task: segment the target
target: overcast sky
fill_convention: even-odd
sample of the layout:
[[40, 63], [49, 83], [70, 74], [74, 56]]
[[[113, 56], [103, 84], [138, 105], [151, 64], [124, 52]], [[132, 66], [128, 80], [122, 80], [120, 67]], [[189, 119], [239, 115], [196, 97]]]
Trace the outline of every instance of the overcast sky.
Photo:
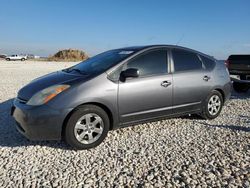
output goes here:
[[237, 0], [205, 1], [193, 0], [185, 1], [179, 0], [173, 1], [157, 0], [139, 0], [135, 1], [129, 0], [108, 0], [104, 1], [98, 0], [71, 0], [36, 0], [2, 0], [0, 8], [0, 53], [12, 54], [17, 53], [30, 53], [43, 56], [54, 54], [58, 49], [75, 48], [86, 51], [88, 54], [93, 55], [109, 49], [117, 48], [127, 46], [153, 44], [177, 44], [198, 50], [213, 56], [219, 59], [225, 59], [229, 54], [246, 53], [250, 54], [250, 0]]

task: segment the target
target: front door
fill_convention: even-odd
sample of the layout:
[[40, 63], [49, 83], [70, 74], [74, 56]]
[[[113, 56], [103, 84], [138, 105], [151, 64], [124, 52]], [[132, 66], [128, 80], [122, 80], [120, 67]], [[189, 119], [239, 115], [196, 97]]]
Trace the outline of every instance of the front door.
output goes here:
[[132, 60], [125, 64], [123, 69], [131, 68], [135, 68], [139, 70], [139, 78], [127, 78], [124, 82], [119, 81], [118, 103], [119, 107], [120, 121], [125, 124], [135, 122], [139, 120], [146, 120], [151, 119], [157, 117], [164, 116], [172, 113], [172, 74], [168, 74], [168, 53], [166, 49], [159, 49], [146, 52], [132, 59]]

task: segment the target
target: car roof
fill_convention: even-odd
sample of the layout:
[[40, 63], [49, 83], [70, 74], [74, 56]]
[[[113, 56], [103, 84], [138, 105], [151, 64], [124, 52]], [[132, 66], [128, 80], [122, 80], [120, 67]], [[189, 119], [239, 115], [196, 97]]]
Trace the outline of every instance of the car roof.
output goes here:
[[195, 53], [197, 53], [201, 55], [205, 56], [209, 58], [215, 59], [214, 57], [203, 53], [186, 47], [175, 45], [169, 45], [161, 44], [158, 44], [154, 45], [149, 45], [139, 46], [135, 46], [120, 48], [118, 49], [120, 50], [137, 51], [145, 50], [149, 49], [160, 48], [169, 48], [180, 49], [188, 51]]
[[140, 46], [133, 46], [121, 48], [118, 49], [121, 50], [131, 50], [138, 51], [143, 50], [148, 48], [161, 47], [170, 47], [173, 45], [144, 45]]

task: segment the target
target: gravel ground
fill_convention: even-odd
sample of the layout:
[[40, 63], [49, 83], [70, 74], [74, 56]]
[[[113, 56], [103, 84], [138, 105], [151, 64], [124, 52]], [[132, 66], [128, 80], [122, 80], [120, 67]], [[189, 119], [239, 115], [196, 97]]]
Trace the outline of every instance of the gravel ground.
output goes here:
[[30, 142], [18, 133], [14, 127], [14, 121], [9, 114], [11, 103], [19, 89], [33, 79], [41, 75], [73, 65], [74, 63], [28, 62], [10, 62], [0, 61], [0, 183], [0, 187], [97, 187], [123, 187], [127, 185], [131, 187], [238, 187], [250, 187], [250, 93], [244, 94], [233, 93], [231, 100], [227, 104], [219, 117], [211, 121], [202, 120], [196, 117], [185, 117], [154, 122], [117, 130], [109, 132], [108, 136], [102, 144], [96, 148], [86, 151], [74, 151], [62, 142]]

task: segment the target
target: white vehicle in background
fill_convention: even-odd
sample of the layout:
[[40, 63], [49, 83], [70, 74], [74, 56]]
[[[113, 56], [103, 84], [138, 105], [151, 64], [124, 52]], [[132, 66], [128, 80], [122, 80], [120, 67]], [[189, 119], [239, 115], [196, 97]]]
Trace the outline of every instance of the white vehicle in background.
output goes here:
[[10, 55], [12, 56], [8, 56], [5, 58], [7, 61], [16, 60], [21, 60], [22, 61], [27, 60], [27, 56], [19, 55]]

